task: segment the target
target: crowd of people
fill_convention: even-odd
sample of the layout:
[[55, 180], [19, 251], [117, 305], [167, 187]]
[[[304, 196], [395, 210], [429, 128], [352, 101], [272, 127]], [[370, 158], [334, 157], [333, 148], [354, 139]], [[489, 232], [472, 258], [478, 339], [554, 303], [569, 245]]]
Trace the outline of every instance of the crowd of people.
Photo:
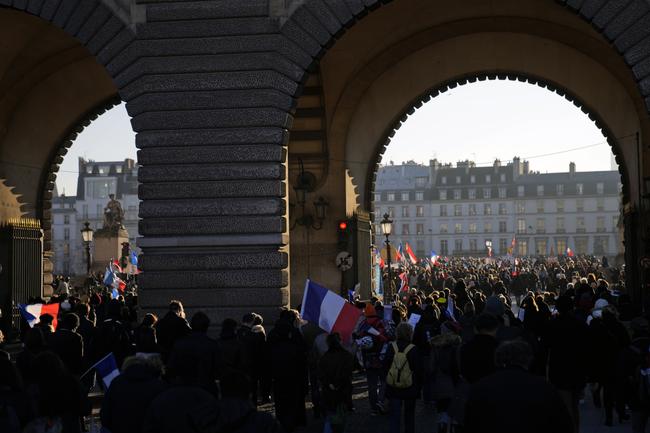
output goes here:
[[[343, 340], [338, 333], [327, 334], [314, 323], [304, 321], [297, 310], [283, 309], [268, 330], [263, 318], [253, 312], [214, 323], [200, 310], [187, 319], [181, 301], [172, 300], [164, 316], [138, 311], [136, 293], [113, 299], [108, 291], [94, 291], [78, 296], [61, 291], [48, 302], [60, 302], [59, 318], [43, 315], [34, 327], [23, 326], [21, 352], [0, 356], [0, 432], [82, 432], [93, 407], [89, 396], [101, 383], [91, 366], [111, 352], [121, 373], [103, 391], [100, 414], [102, 428], [108, 432], [294, 432], [319, 419], [325, 433], [344, 431], [359, 404], [367, 404], [371, 415], [386, 418], [386, 431], [413, 433], [416, 428], [416, 404], [435, 414], [436, 422], [429, 432], [577, 432], [580, 426], [578, 403], [588, 394], [593, 404], [603, 409], [605, 425], [630, 421], [634, 432], [644, 432], [650, 409], [650, 335], [647, 319], [625, 293], [622, 272], [591, 256], [548, 260], [521, 258], [515, 263], [490, 259], [442, 258], [434, 265], [395, 268], [393, 287], [399, 291], [391, 300], [376, 296], [366, 300], [351, 300], [361, 313], [350, 340]], [[353, 377], [364, 377], [368, 393], [367, 403], [353, 400]], [[274, 416], [260, 408], [272, 403]], [[308, 417], [307, 396], [314, 407]]]

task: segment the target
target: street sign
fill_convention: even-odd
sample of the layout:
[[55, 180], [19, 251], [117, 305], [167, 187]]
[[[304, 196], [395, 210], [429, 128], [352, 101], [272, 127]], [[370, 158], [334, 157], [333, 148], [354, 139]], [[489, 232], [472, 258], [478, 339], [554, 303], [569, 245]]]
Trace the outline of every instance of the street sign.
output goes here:
[[353, 258], [351, 254], [345, 251], [342, 251], [337, 255], [336, 260], [336, 265], [340, 271], [346, 271], [352, 268], [353, 260]]

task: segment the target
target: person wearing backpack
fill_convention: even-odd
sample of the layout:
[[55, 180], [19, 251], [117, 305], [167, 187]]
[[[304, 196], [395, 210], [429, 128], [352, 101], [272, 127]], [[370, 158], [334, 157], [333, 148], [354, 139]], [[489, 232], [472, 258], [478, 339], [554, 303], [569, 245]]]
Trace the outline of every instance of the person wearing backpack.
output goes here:
[[419, 397], [422, 380], [422, 368], [417, 347], [411, 343], [413, 335], [413, 328], [407, 323], [403, 322], [396, 327], [396, 340], [388, 345], [384, 366], [386, 374], [386, 396], [389, 400], [390, 414], [390, 433], [400, 433], [400, 427], [402, 415], [402, 406], [404, 406], [404, 419], [405, 433], [413, 433], [415, 421], [415, 401]]

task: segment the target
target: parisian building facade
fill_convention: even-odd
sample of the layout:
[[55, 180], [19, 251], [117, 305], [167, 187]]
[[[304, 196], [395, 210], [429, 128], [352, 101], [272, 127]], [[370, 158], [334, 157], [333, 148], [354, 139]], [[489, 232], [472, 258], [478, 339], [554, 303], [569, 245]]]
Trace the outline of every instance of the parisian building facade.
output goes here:
[[530, 170], [529, 162], [516, 157], [505, 166], [497, 159], [491, 167], [478, 167], [471, 161], [460, 161], [455, 166], [431, 160], [428, 166], [409, 161], [400, 165], [391, 164], [380, 167], [377, 175], [374, 194], [374, 230], [378, 244], [382, 238], [379, 223], [386, 213], [393, 221], [393, 231], [390, 238], [394, 246], [408, 243], [419, 257], [427, 257], [433, 250], [439, 255], [486, 256], [490, 244], [494, 255], [506, 255], [515, 238], [514, 254], [521, 256], [549, 256], [566, 254], [568, 247], [577, 254], [591, 254], [614, 259], [623, 253], [620, 230], [621, 185], [619, 171], [577, 172], [575, 163], [569, 163], [569, 172], [544, 174]]
[[124, 225], [129, 234], [130, 247], [139, 252], [136, 246], [136, 240], [138, 236], [138, 211], [139, 207], [137, 174], [139, 169], [133, 159], [126, 159], [122, 161], [108, 161], [98, 162], [80, 158], [76, 196], [67, 196], [56, 192], [52, 200], [52, 238], [54, 273], [65, 275], [82, 275], [86, 273], [86, 255], [81, 233], [86, 221], [93, 230], [102, 229], [104, 218], [104, 209], [109, 199], [109, 194], [115, 194], [115, 198], [120, 202], [124, 211]]

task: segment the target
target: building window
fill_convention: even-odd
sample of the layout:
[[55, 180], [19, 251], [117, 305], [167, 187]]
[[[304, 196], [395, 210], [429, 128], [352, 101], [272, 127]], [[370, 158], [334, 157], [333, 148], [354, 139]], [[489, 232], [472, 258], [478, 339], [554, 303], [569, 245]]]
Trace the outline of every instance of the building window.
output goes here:
[[456, 205], [454, 205], [454, 216], [462, 216], [462, 205], [458, 204]]
[[608, 237], [604, 236], [598, 236], [594, 238], [594, 254], [597, 255], [604, 255], [608, 253]]
[[445, 190], [440, 190], [439, 193], [439, 199], [442, 200], [446, 200], [447, 198], [447, 191]]
[[484, 223], [484, 232], [487, 233], [491, 233], [492, 231], [492, 223], [488, 221]]
[[87, 165], [86, 168], [86, 173], [88, 174], [92, 174], [93, 168], [93, 166], [91, 165]]
[[537, 218], [536, 223], [536, 233], [541, 234], [545, 233], [546, 232], [545, 227], [545, 219], [543, 218]]
[[498, 194], [499, 198], [506, 198], [507, 196], [507, 191], [505, 187], [502, 187], [498, 188]]
[[462, 252], [463, 248], [463, 240], [461, 239], [456, 239], [455, 242], [455, 252], [458, 253]]
[[507, 214], [507, 210], [506, 205], [505, 203], [499, 203], [498, 208], [498, 214], [501, 215], [505, 215]]
[[402, 192], [401, 195], [401, 201], [409, 201], [409, 193], [407, 192]]
[[506, 181], [506, 175], [505, 173], [501, 173], [500, 176], [500, 181], [501, 183], [505, 183]]
[[483, 198], [488, 199], [492, 198], [491, 197], [491, 188], [484, 188], [483, 191]]
[[507, 239], [503, 238], [500, 238], [499, 241], [499, 253], [502, 254], [502, 255], [507, 253], [508, 246], [507, 241], [508, 243]]
[[564, 193], [564, 185], [562, 184], [557, 184], [556, 187], [556, 193], [558, 196], [562, 196]]
[[517, 214], [521, 214], [525, 213], [526, 206], [524, 201], [516, 201], [516, 212]]
[[577, 195], [583, 195], [584, 187], [585, 186], [581, 183], [577, 183], [579, 184], [576, 184], [576, 191]]
[[518, 197], [523, 197], [525, 193], [525, 189], [524, 185], [519, 185], [517, 188], [517, 193]]
[[416, 224], [416, 235], [420, 235], [424, 234], [424, 225], [420, 223], [418, 224]]
[[416, 206], [416, 216], [419, 217], [423, 217], [424, 215], [424, 207], [422, 206]]
[[468, 213], [470, 216], [474, 216], [477, 214], [476, 209], [476, 204], [473, 203], [468, 205]]
[[584, 210], [584, 199], [577, 199], [576, 202], [576, 211], [579, 212], [583, 212]]
[[417, 191], [415, 194], [415, 200], [418, 201], [423, 201], [424, 199], [424, 192], [420, 191]]
[[537, 213], [544, 213], [545, 209], [544, 202], [544, 200], [537, 200]]
[[556, 232], [559, 233], [564, 233], [565, 231], [565, 222], [564, 217], [557, 217], [556, 220]]
[[101, 204], [97, 204], [96, 207], [96, 217], [99, 218], [102, 216], [103, 216], [103, 206]]
[[470, 251], [474, 253], [477, 252], [477, 240], [475, 239], [470, 239], [469, 241], [469, 245]]
[[477, 233], [477, 224], [475, 223], [469, 223], [469, 233]]
[[440, 254], [444, 256], [448, 255], [448, 241], [446, 240], [441, 240], [440, 243]]
[[507, 222], [505, 221], [499, 221], [499, 232], [502, 233], [506, 233], [507, 231]]
[[564, 212], [564, 200], [556, 200], [556, 210], [559, 214], [560, 213]]
[[588, 240], [588, 238], [584, 237], [575, 238], [576, 253], [582, 255], [587, 254]]
[[491, 215], [492, 213], [492, 211], [491, 204], [484, 204], [484, 215]]
[[448, 224], [446, 223], [441, 223], [439, 227], [439, 230], [441, 234], [445, 234], [448, 233]]
[[522, 218], [519, 218], [517, 221], [517, 233], [520, 234], [525, 234], [526, 232], [526, 220]]
[[64, 240], [69, 240], [70, 238], [70, 229], [66, 227], [65, 229], [64, 227]]
[[402, 227], [402, 235], [409, 235], [410, 233], [409, 224], [403, 224]]
[[454, 232], [457, 233], [462, 233], [462, 224], [460, 223], [456, 223], [455, 226]]
[[416, 242], [416, 254], [419, 256], [423, 256], [425, 255], [424, 248], [425, 250], [424, 244], [424, 240], [418, 239]]
[[487, 183], [491, 183], [491, 176], [490, 174], [486, 174], [485, 177], [485, 182]]
[[597, 211], [603, 211], [605, 210], [605, 206], [604, 199], [600, 197], [599, 196], [596, 200], [596, 205]]
[[605, 224], [605, 217], [603, 216], [598, 216], [596, 219], [596, 231], [600, 233], [604, 232], [606, 231]]
[[476, 199], [476, 189], [472, 189], [474, 188], [468, 190], [468, 197], [471, 201], [472, 200]]
[[88, 218], [88, 206], [87, 204], [83, 204], [82, 207], [82, 211], [83, 219], [87, 220]]
[[612, 217], [612, 230], [615, 231], [617, 230], [619, 220], [619, 216], [615, 215], [613, 216]]
[[407, 206], [402, 206], [402, 217], [409, 217], [409, 207]]
[[522, 256], [526, 256], [528, 253], [528, 249], [527, 240], [518, 240], [517, 243], [518, 255]]
[[580, 216], [576, 218], [576, 232], [579, 233], [585, 233], [586, 231], [585, 222], [585, 218]]
[[387, 201], [395, 201], [395, 193], [391, 192], [387, 193]]
[[64, 224], [66, 224], [66, 225], [70, 223], [70, 216], [68, 215], [64, 215]]
[[603, 182], [599, 182], [596, 184], [596, 188], [597, 194], [604, 194], [604, 184]]
[[447, 180], [446, 176], [442, 176], [444, 177], [441, 177], [441, 184], [445, 185], [447, 184]]
[[559, 255], [565, 254], [566, 253], [567, 245], [566, 239], [556, 239], [556, 243], [557, 253]]
[[445, 205], [440, 205], [440, 216], [444, 216], [446, 217], [448, 215], [447, 210], [447, 206]]
[[427, 184], [428, 180], [428, 177], [417, 177], [415, 183], [417, 187], [423, 187]]
[[456, 176], [456, 184], [460, 184], [461, 182], [461, 176]]
[[539, 196], [543, 196], [544, 194], [544, 186], [542, 185], [537, 185], [537, 195]]
[[476, 182], [476, 178], [475, 175], [471, 175], [470, 178], [470, 183], [473, 184]]
[[377, 193], [374, 195], [375, 199], [374, 199], [377, 203], [377, 201], [381, 201], [381, 194], [379, 193]]
[[547, 240], [545, 239], [537, 239], [536, 242], [536, 254], [539, 255], [546, 255], [547, 253]]
[[459, 189], [454, 189], [453, 193], [454, 197], [454, 200], [460, 200], [461, 198], [461, 190]]
[[387, 212], [390, 218], [393, 218], [394, 216], [394, 208], [392, 207], [388, 207], [388, 208]]

